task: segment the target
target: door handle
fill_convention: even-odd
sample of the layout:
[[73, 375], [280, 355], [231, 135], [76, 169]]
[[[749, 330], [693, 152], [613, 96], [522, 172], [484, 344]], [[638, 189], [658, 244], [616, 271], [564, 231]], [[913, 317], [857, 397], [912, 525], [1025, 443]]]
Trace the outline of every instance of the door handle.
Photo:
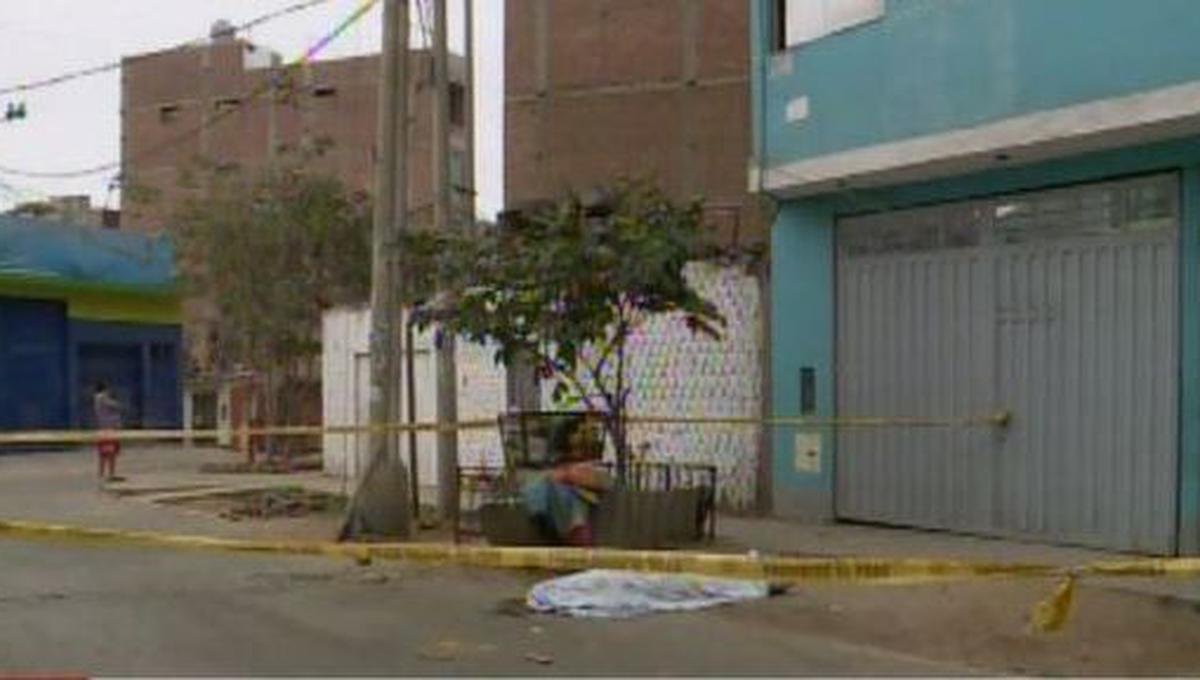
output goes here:
[[997, 412], [988, 418], [988, 422], [994, 427], [1002, 431], [1006, 431], [1012, 426], [1013, 415], [1010, 410], [1005, 409]]

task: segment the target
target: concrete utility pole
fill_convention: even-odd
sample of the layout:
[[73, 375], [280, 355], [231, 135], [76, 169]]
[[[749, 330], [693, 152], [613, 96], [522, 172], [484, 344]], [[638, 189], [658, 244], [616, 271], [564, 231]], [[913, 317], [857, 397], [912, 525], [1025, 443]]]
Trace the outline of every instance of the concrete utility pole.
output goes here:
[[[384, 42], [382, 58], [373, 236], [370, 421], [373, 426], [401, 422], [401, 388], [404, 318], [398, 294], [400, 282], [398, 259], [400, 245], [399, 238], [407, 218], [408, 140], [407, 125], [409, 28], [409, 0], [384, 0]], [[370, 433], [371, 465], [356, 498], [356, 528], [363, 533], [384, 534], [406, 538], [411, 534], [412, 512], [409, 483], [400, 454], [398, 433], [374, 429]]]
[[[434, 0], [435, 26], [433, 52], [434, 63], [435, 101], [433, 108], [433, 160], [435, 192], [434, 213], [435, 230], [449, 230], [452, 223], [452, 193], [450, 171], [449, 68], [447, 1]], [[451, 334], [439, 334], [440, 341], [437, 347], [437, 390], [438, 420], [444, 424], [457, 422], [457, 370], [455, 358], [455, 337]], [[437, 436], [439, 508], [443, 517], [450, 518], [458, 501], [457, 476], [458, 454], [458, 433], [452, 430], [441, 430]]]
[[464, 108], [465, 138], [466, 140], [463, 169], [465, 223], [473, 229], [477, 219], [477, 183], [475, 173], [476, 138], [475, 119], [475, 79], [474, 10], [475, 0], [464, 0], [465, 49]]

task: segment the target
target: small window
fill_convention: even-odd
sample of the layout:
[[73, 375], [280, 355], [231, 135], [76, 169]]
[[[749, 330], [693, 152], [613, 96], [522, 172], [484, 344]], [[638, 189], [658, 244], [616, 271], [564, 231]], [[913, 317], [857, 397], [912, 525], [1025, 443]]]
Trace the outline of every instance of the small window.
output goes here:
[[180, 115], [181, 107], [177, 104], [167, 104], [159, 106], [159, 118], [161, 123], [168, 124], [176, 122]]
[[322, 99], [335, 97], [337, 93], [337, 88], [329, 85], [324, 85], [320, 86], [313, 87], [312, 93], [314, 98]]
[[465, 89], [462, 84], [452, 83], [449, 89], [449, 118], [453, 126], [461, 127], [465, 125]]
[[773, 41], [777, 50], [784, 50], [811, 42], [832, 34], [878, 19], [885, 14], [885, 0], [776, 0], [773, 27]]
[[216, 112], [221, 113], [231, 112], [237, 110], [242, 105], [242, 100], [237, 97], [227, 97], [218, 99], [213, 102], [213, 107]]

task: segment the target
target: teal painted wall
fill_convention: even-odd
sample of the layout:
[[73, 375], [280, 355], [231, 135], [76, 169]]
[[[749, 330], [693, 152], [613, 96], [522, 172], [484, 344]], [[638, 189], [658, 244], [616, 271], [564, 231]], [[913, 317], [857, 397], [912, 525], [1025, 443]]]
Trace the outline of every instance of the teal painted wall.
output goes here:
[[[1200, 139], [1191, 139], [1064, 159], [1030, 166], [1009, 168], [939, 181], [784, 202], [774, 227], [772, 240], [773, 318], [773, 414], [779, 416], [797, 415], [799, 367], [812, 364], [818, 370], [819, 415], [833, 415], [834, 318], [833, 237], [836, 216], [877, 211], [1160, 171], [1181, 171], [1183, 179], [1180, 286], [1180, 495], [1179, 499], [1180, 551], [1190, 554], [1200, 553]], [[821, 520], [833, 515], [833, 474], [837, 455], [826, 432], [827, 457], [821, 475], [798, 474], [793, 467], [792, 428], [775, 429], [774, 491], [777, 514]]]
[[[819, 201], [784, 204], [772, 233], [772, 399], [774, 416], [800, 416], [800, 372], [803, 367], [814, 368], [816, 375], [817, 416], [832, 416], [834, 411], [833, 351], [834, 275], [832, 212], [829, 206]], [[820, 431], [823, 446], [821, 472], [815, 475], [798, 472], [794, 466], [793, 446], [796, 427], [779, 427], [774, 430], [773, 500], [776, 514], [816, 521], [832, 518], [832, 483], [833, 443], [830, 431]]]
[[[1185, 0], [888, 0], [884, 18], [790, 50], [791, 72], [771, 75], [767, 57], [771, 0], [754, 0], [751, 44], [757, 128], [766, 128], [767, 167], [845, 150], [986, 123], [1013, 116], [1154, 89], [1200, 79], [1200, 2]], [[810, 98], [810, 117], [797, 125], [785, 121], [786, 103], [801, 94]]]

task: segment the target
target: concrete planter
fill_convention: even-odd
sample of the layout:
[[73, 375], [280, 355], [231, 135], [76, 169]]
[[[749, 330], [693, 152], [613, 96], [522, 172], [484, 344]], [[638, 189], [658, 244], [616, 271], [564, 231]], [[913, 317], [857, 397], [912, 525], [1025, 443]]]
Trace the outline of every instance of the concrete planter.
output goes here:
[[[696, 542], [704, 538], [704, 519], [702, 511], [705, 489], [658, 490], [615, 489], [607, 493], [595, 510], [593, 518], [597, 546], [614, 548], [651, 549], [674, 547]], [[488, 503], [479, 510], [484, 537], [493, 545], [535, 546], [556, 544], [555, 540], [544, 532], [527, 514], [524, 507], [518, 503]]]

